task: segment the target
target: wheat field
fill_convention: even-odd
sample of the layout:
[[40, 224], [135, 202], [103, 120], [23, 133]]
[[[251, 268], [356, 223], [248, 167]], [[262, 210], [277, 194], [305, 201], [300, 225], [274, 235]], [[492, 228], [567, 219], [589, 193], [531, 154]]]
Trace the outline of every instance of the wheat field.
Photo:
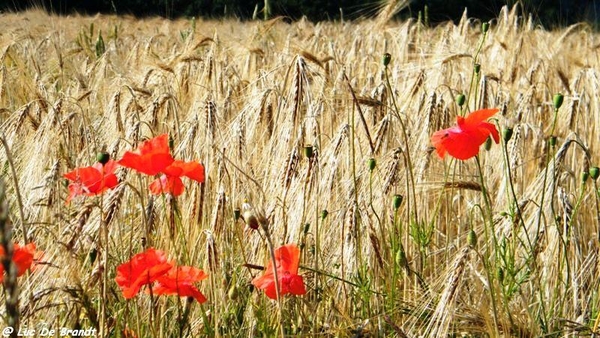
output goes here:
[[[18, 278], [20, 326], [39, 331], [43, 328], [95, 328], [106, 336], [121, 337], [234, 336], [414, 337], [473, 336], [535, 337], [590, 336], [598, 332], [600, 310], [598, 264], [600, 215], [598, 182], [581, 174], [600, 164], [600, 35], [584, 23], [549, 32], [505, 7], [483, 35], [480, 21], [465, 17], [459, 22], [430, 27], [416, 21], [362, 20], [351, 22], [266, 21], [137, 19], [113, 16], [52, 16], [40, 11], [0, 14], [0, 138], [0, 169], [8, 217], [0, 222], [4, 228], [12, 227], [14, 242], [34, 242], [43, 255], [34, 270]], [[67, 204], [68, 190], [63, 175], [75, 168], [94, 164], [98, 152], [107, 151], [115, 160], [145, 140], [166, 132], [171, 136], [175, 158], [200, 161], [206, 168], [205, 183], [185, 182], [186, 192], [177, 198], [148, 194], [149, 178], [123, 168], [117, 169], [120, 185], [102, 196], [78, 198]], [[116, 267], [147, 247], [158, 248], [180, 263], [202, 268], [210, 277], [197, 285], [209, 301], [201, 305], [175, 297], [152, 297], [144, 293], [126, 301], [114, 281]], [[431, 145], [430, 134], [453, 124], [461, 109], [454, 97], [466, 94], [465, 112], [485, 108], [501, 109], [492, 120], [500, 130], [513, 129], [512, 139], [481, 150], [477, 160], [439, 159]], [[272, 301], [249, 283], [270, 260], [266, 236], [277, 246], [295, 242], [301, 249], [300, 271], [308, 293]], [[237, 215], [250, 205], [267, 229], [253, 230]], [[5, 324], [11, 315], [3, 292], [0, 313]], [[554, 116], [553, 96], [562, 92], [565, 101]], [[103, 225], [108, 229], [108, 246], [98, 236]], [[381, 61], [385, 52], [392, 56], [387, 68]], [[101, 297], [103, 280], [108, 281], [106, 297]]]

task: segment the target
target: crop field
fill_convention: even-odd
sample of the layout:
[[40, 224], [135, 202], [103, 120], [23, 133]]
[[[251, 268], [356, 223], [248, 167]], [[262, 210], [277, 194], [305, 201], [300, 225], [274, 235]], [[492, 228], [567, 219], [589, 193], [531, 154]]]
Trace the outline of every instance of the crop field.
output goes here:
[[592, 336], [600, 334], [600, 195], [598, 178], [600, 129], [600, 35], [584, 23], [548, 32], [514, 10], [505, 8], [489, 24], [464, 16], [460, 22], [430, 26], [417, 20], [397, 22], [385, 16], [351, 22], [265, 21], [135, 18], [112, 16], [51, 16], [42, 11], [0, 14], [0, 230], [3, 288], [0, 297], [0, 328], [5, 336], [26, 332], [38, 337], [52, 329], [54, 336], [166, 337], [274, 337], [281, 336], [344, 337], [535, 337]]

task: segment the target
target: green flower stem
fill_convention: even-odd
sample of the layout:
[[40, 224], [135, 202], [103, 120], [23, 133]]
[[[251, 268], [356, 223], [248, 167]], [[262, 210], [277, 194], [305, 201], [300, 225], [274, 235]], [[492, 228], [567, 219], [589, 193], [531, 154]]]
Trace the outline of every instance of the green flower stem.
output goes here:
[[[385, 65], [384, 71], [386, 82], [387, 89], [390, 93], [395, 112], [400, 124], [403, 138], [405, 143], [405, 148], [403, 152], [402, 151], [408, 170], [411, 189], [407, 189], [407, 194], [412, 193], [413, 204], [414, 211], [413, 209], [414, 219], [416, 223], [418, 220], [418, 211], [416, 203], [416, 192], [414, 176], [413, 169], [410, 152], [409, 144], [410, 144], [407, 132], [406, 131], [406, 127], [400, 115], [398, 107], [392, 89], [389, 77], [388, 71], [388, 67]], [[411, 206], [410, 202], [411, 198], [407, 198], [407, 210], [411, 211]], [[407, 184], [408, 187], [408, 181]]]

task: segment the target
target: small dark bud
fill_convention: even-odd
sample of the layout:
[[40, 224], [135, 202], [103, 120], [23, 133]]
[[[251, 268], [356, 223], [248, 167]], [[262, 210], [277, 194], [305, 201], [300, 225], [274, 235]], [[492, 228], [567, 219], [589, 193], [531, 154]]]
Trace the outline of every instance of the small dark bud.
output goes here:
[[487, 33], [489, 29], [489, 22], [484, 22], [481, 27], [482, 33]]
[[304, 146], [304, 153], [307, 158], [311, 159], [314, 155], [314, 149], [312, 145], [308, 145]]
[[564, 100], [564, 96], [560, 93], [558, 93], [554, 95], [553, 99], [553, 103], [555, 110], [558, 110], [562, 105]]
[[306, 223], [304, 224], [304, 228], [303, 230], [305, 235], [307, 234], [310, 228], [310, 223]]
[[458, 94], [455, 99], [457, 104], [461, 107], [464, 105], [466, 98], [464, 94]]
[[169, 148], [172, 152], [174, 149], [174, 140], [172, 136], [170, 134], [169, 137]]
[[488, 137], [485, 142], [484, 145], [485, 150], [488, 151], [491, 149], [492, 143], [492, 138], [488, 136]]
[[593, 180], [597, 180], [599, 178], [600, 174], [600, 168], [596, 167], [593, 167], [589, 169], [589, 172], [590, 176]]
[[321, 220], [324, 220], [328, 215], [328, 211], [325, 209], [324, 208], [321, 212]]
[[497, 270], [497, 277], [499, 282], [502, 283], [503, 283], [505, 276], [504, 270], [503, 269], [499, 267]]
[[384, 53], [383, 55], [382, 62], [383, 60], [383, 65], [386, 67], [390, 64], [391, 60], [391, 54], [389, 53]]
[[239, 220], [239, 219], [241, 215], [241, 210], [239, 208], [235, 208], [234, 211], [234, 219], [235, 221]]
[[106, 152], [100, 152], [102, 153], [98, 153], [96, 156], [97, 161], [103, 165], [105, 165], [110, 159], [110, 155]]
[[557, 143], [557, 137], [555, 136], [551, 136], [549, 140], [549, 143], [551, 147], [555, 147]]
[[502, 132], [502, 137], [505, 144], [509, 142], [509, 141], [512, 137], [513, 133], [513, 129], [511, 128], [504, 128]]
[[474, 66], [474, 70], [476, 74], [479, 74], [481, 67], [481, 65], [479, 64], [475, 64]]
[[374, 158], [370, 158], [368, 161], [368, 165], [370, 173], [371, 172], [373, 172], [376, 166], [376, 160]]
[[401, 205], [403, 200], [403, 196], [399, 194], [395, 194], [393, 198], [393, 206], [396, 211]]

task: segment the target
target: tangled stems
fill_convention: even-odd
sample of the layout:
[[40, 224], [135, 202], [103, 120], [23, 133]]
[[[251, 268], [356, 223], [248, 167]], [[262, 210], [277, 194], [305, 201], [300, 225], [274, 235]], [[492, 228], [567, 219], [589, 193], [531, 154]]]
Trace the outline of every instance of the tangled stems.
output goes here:
[[[491, 232], [493, 240], [494, 246], [495, 256], [497, 253], [498, 244], [495, 232], [493, 228], [492, 210], [489, 196], [483, 177], [483, 171], [480, 162], [479, 155], [476, 155], [475, 158], [479, 174], [481, 188], [486, 208], [484, 215], [484, 224], [488, 224], [489, 228], [486, 225], [485, 233], [488, 237], [488, 230]], [[495, 329], [496, 331], [498, 327], [498, 318], [496, 302], [493, 287], [493, 281], [491, 271], [492, 265], [487, 263], [486, 259], [483, 259], [488, 276], [488, 280], [493, 310]]]
[[512, 173], [510, 166], [510, 161], [509, 161], [507, 145], [513, 130], [509, 128], [510, 132], [503, 131], [502, 136], [502, 144], [501, 144], [503, 156], [504, 165], [506, 169], [506, 173], [508, 178], [508, 191], [509, 189], [514, 205], [514, 209], [510, 211], [513, 215], [514, 220], [514, 212], [516, 211], [519, 224], [521, 224], [523, 228], [523, 232], [526, 238], [529, 247], [530, 253], [533, 252], [533, 245], [529, 236], [523, 217], [522, 211], [517, 198], [514, 187]]

